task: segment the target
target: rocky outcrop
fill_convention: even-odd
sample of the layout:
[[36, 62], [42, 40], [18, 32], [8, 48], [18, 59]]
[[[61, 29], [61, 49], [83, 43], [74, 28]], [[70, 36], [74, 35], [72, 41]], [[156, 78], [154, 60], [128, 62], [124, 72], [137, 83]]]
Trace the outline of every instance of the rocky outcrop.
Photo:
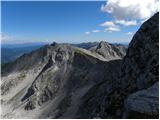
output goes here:
[[[151, 111], [154, 111], [151, 113], [147, 111], [145, 112], [145, 107], [140, 109], [144, 109], [142, 111], [138, 109], [139, 107], [137, 106], [137, 111], [135, 110], [137, 118], [142, 118], [141, 113], [143, 113], [147, 116], [142, 116], [148, 119], [147, 114], [151, 118], [158, 118], [158, 110], [155, 111], [154, 109], [159, 109], [156, 107], [152, 107], [152, 105], [158, 105], [158, 98], [159, 100], [158, 93], [158, 89], [159, 73], [159, 13], [156, 13], [154, 16], [144, 23], [138, 31], [134, 36], [129, 46], [129, 48], [125, 57], [124, 60], [122, 68], [122, 72], [120, 77], [122, 78], [120, 82], [119, 86], [123, 91], [123, 96], [127, 96], [132, 93], [136, 93], [132, 96], [136, 96], [135, 94], [139, 95], [146, 94], [146, 96], [140, 98], [143, 99], [148, 99], [146, 97], [150, 96], [151, 97], [149, 101], [151, 102], [150, 107]], [[156, 83], [157, 83], [156, 88], [154, 91], [156, 93], [152, 93], [153, 95], [155, 94], [155, 97], [150, 95], [149, 91], [153, 90], [151, 88], [147, 90], [147, 94], [143, 92], [140, 90], [146, 89], [150, 87], [155, 84]], [[134, 117], [129, 115], [130, 118]], [[136, 91], [140, 91], [141, 92], [138, 92]], [[138, 102], [138, 97], [137, 100]], [[135, 105], [136, 107], [136, 102]]]
[[[159, 100], [158, 91], [158, 86], [156, 85], [156, 89], [149, 89], [153, 84], [157, 84], [159, 75], [158, 70], [159, 72], [159, 22], [158, 24], [159, 16], [159, 12], [151, 18], [143, 24], [134, 36], [130, 44], [125, 57], [122, 62], [120, 74], [114, 75], [115, 79], [106, 79], [105, 82], [100, 85], [97, 85], [87, 93], [88, 96], [83, 96], [83, 103], [81, 109], [78, 114], [80, 118], [158, 118], [159, 113], [158, 112], [158, 106], [153, 106], [158, 104], [158, 98]], [[130, 101], [133, 101], [133, 99], [138, 102], [143, 101], [144, 103], [139, 106], [135, 103], [132, 103], [132, 107], [130, 108], [126, 105], [130, 104]], [[152, 110], [149, 111], [145, 110], [144, 104]], [[151, 92], [155, 91], [154, 96], [151, 96], [151, 93], [147, 93], [150, 91]], [[139, 96], [143, 94], [145, 96]], [[150, 99], [146, 98], [150, 96]], [[126, 100], [129, 95], [130, 97]], [[144, 100], [149, 100], [145, 102], [144, 101]], [[136, 107], [138, 109], [133, 109]], [[126, 112], [126, 107], [128, 112]], [[136, 94], [138, 97], [136, 98]], [[137, 99], [140, 98], [141, 100]], [[146, 92], [143, 91], [148, 91]]]
[[139, 116], [141, 118], [158, 118], [159, 110], [159, 82], [157, 82], [149, 88], [145, 89], [146, 90], [141, 90], [128, 96], [124, 103], [124, 110], [125, 108], [124, 117], [127, 118], [137, 118]]
[[121, 80], [121, 87], [124, 88], [131, 86], [132, 86], [132, 89], [128, 88], [128, 91], [132, 91], [149, 87], [155, 83], [158, 79], [159, 75], [158, 71], [159, 65], [159, 15], [157, 12], [152, 18], [145, 22], [134, 36], [130, 44], [126, 55], [124, 59], [122, 70], [122, 76], [121, 76], [123, 80]]

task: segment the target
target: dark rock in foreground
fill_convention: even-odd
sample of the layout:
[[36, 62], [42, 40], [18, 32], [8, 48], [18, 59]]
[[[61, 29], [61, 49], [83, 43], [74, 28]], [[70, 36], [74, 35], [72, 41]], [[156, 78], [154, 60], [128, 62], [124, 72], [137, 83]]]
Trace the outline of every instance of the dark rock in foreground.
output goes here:
[[[158, 100], [159, 100], [158, 92], [159, 86], [158, 88], [159, 74], [159, 18], [159, 13], [154, 15], [154, 16], [144, 23], [134, 36], [128, 48], [127, 53], [122, 62], [121, 69], [121, 74], [114, 75], [115, 79], [109, 79], [111, 80], [106, 79], [104, 83], [95, 86], [96, 90], [94, 89], [90, 90], [87, 94], [89, 95], [83, 97], [83, 103], [80, 111], [79, 112], [79, 118], [158, 118], [159, 114]], [[141, 107], [134, 103], [130, 103], [133, 99], [133, 97], [135, 102], [142, 102]], [[128, 103], [132, 106], [137, 109], [132, 110], [132, 108], [129, 108]], [[144, 103], [150, 111], [145, 110]], [[147, 102], [142, 100], [149, 100]], [[155, 83], [157, 84], [155, 89]], [[145, 95], [140, 97], [139, 95]], [[147, 99], [148, 96], [151, 99]], [[130, 97], [126, 100], [129, 95]], [[124, 106], [124, 102], [126, 103]]]

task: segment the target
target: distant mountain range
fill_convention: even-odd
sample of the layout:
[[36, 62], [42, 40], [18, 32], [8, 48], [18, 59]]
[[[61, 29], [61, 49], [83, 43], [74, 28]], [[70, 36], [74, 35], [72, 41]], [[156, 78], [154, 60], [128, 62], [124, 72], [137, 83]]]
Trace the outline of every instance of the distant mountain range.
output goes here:
[[41, 47], [42, 46], [44, 45], [37, 45], [35, 46], [29, 46], [19, 47], [15, 46], [14, 48], [14, 46], [10, 47], [3, 47], [2, 45], [1, 52], [1, 63], [6, 63], [14, 60], [19, 57], [25, 53], [28, 53]]
[[[25, 43], [23, 44], [2, 44], [1, 47], [1, 63], [4, 64], [2, 63], [7, 63], [13, 61], [17, 58], [26, 53], [28, 53], [37, 49], [43, 46], [49, 44], [47, 43]], [[89, 49], [98, 45], [100, 43], [98, 42], [90, 42], [86, 43], [72, 44], [70, 44], [70, 45], [86, 49]], [[117, 44], [115, 43], [115, 45], [119, 45]]]
[[50, 43], [44, 42], [34, 42], [32, 43], [12, 43], [8, 44], [6, 43], [2, 43], [1, 46], [3, 48], [19, 48], [28, 47], [41, 46], [48, 44]]

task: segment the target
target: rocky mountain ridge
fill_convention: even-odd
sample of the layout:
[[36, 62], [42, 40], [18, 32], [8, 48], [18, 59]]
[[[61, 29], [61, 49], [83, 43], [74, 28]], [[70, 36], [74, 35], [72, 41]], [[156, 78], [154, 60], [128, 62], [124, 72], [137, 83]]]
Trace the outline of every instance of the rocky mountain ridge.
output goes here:
[[159, 65], [158, 61], [159, 53], [158, 54], [159, 46], [159, 22], [158, 24], [159, 17], [158, 13], [144, 23], [134, 36], [125, 55], [126, 47], [118, 45], [115, 46], [105, 42], [100, 42], [98, 46], [93, 47], [88, 50], [64, 44], [60, 44], [54, 43], [50, 45], [47, 45], [37, 50], [22, 56], [12, 63], [6, 66], [2, 70], [1, 92], [2, 118], [158, 118], [159, 113], [158, 102], [159, 97], [158, 94], [158, 80], [159, 75], [158, 71]]
[[[107, 77], [105, 73], [110, 70], [106, 68], [111, 68], [112, 64], [108, 64], [109, 59], [105, 58], [97, 53], [93, 52], [80, 48], [75, 47], [65, 44], [61, 44], [53, 43], [53, 44], [45, 46], [29, 54], [26, 54], [22, 56], [14, 62], [5, 67], [2, 71], [2, 92], [1, 92], [4, 105], [8, 104], [8, 101], [12, 101], [13, 108], [17, 107], [17, 105], [20, 105], [20, 109], [24, 109], [25, 111], [34, 110], [39, 107], [43, 106], [45, 103], [50, 101], [54, 99], [59, 99], [55, 101], [60, 102], [59, 107], [63, 101], [63, 100], [70, 99], [70, 101], [75, 101], [74, 109], [78, 109], [77, 100], [81, 96], [90, 88], [95, 84], [103, 81], [103, 79]], [[52, 113], [56, 115], [52, 118], [58, 118], [59, 114], [67, 108], [62, 108], [63, 110], [55, 108]], [[15, 85], [18, 89], [12, 93], [12, 90], [15, 89]], [[79, 95], [73, 95], [76, 91]], [[101, 79], [98, 78], [98, 75], [101, 75]], [[61, 111], [57, 113], [54, 112], [57, 110]], [[67, 96], [73, 96], [72, 99]], [[117, 65], [120, 63], [116, 63], [112, 62]], [[14, 116], [10, 115], [9, 118]], [[23, 96], [19, 96], [20, 93]], [[22, 116], [15, 113], [18, 116]], [[45, 114], [43, 117], [47, 117]], [[23, 104], [22, 106], [19, 104]], [[25, 60], [25, 65], [24, 63]], [[66, 104], [68, 103], [63, 103]]]

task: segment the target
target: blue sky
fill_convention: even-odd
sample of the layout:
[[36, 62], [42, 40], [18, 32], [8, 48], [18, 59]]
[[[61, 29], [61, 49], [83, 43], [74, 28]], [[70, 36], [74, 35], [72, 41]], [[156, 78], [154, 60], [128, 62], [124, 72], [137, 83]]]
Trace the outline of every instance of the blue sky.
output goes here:
[[52, 1], [48, 2], [40, 1], [42, 2], [32, 2], [34, 1], [27, 2], [21, 1], [15, 2], [11, 2], [4, 1], [6, 2], [2, 2], [2, 30], [1, 32], [3, 36], [2, 43], [16, 43], [21, 42], [19, 43], [28, 42], [54, 42], [52, 41], [61, 42], [76, 43], [87, 42], [91, 42], [105, 40], [112, 43], [113, 42], [121, 43], [122, 42], [129, 42], [135, 31], [137, 31], [141, 24], [132, 25], [127, 27], [119, 23], [120, 30], [110, 31], [106, 27], [105, 25], [101, 25], [107, 21], [113, 21], [113, 15], [103, 11], [101, 8], [106, 2], [102, 1], [98, 2], [99, 1], [86, 2], [88, 1], [80, 2], [75, 2], [71, 1], [63, 2], [65, 1], [55, 2]]

